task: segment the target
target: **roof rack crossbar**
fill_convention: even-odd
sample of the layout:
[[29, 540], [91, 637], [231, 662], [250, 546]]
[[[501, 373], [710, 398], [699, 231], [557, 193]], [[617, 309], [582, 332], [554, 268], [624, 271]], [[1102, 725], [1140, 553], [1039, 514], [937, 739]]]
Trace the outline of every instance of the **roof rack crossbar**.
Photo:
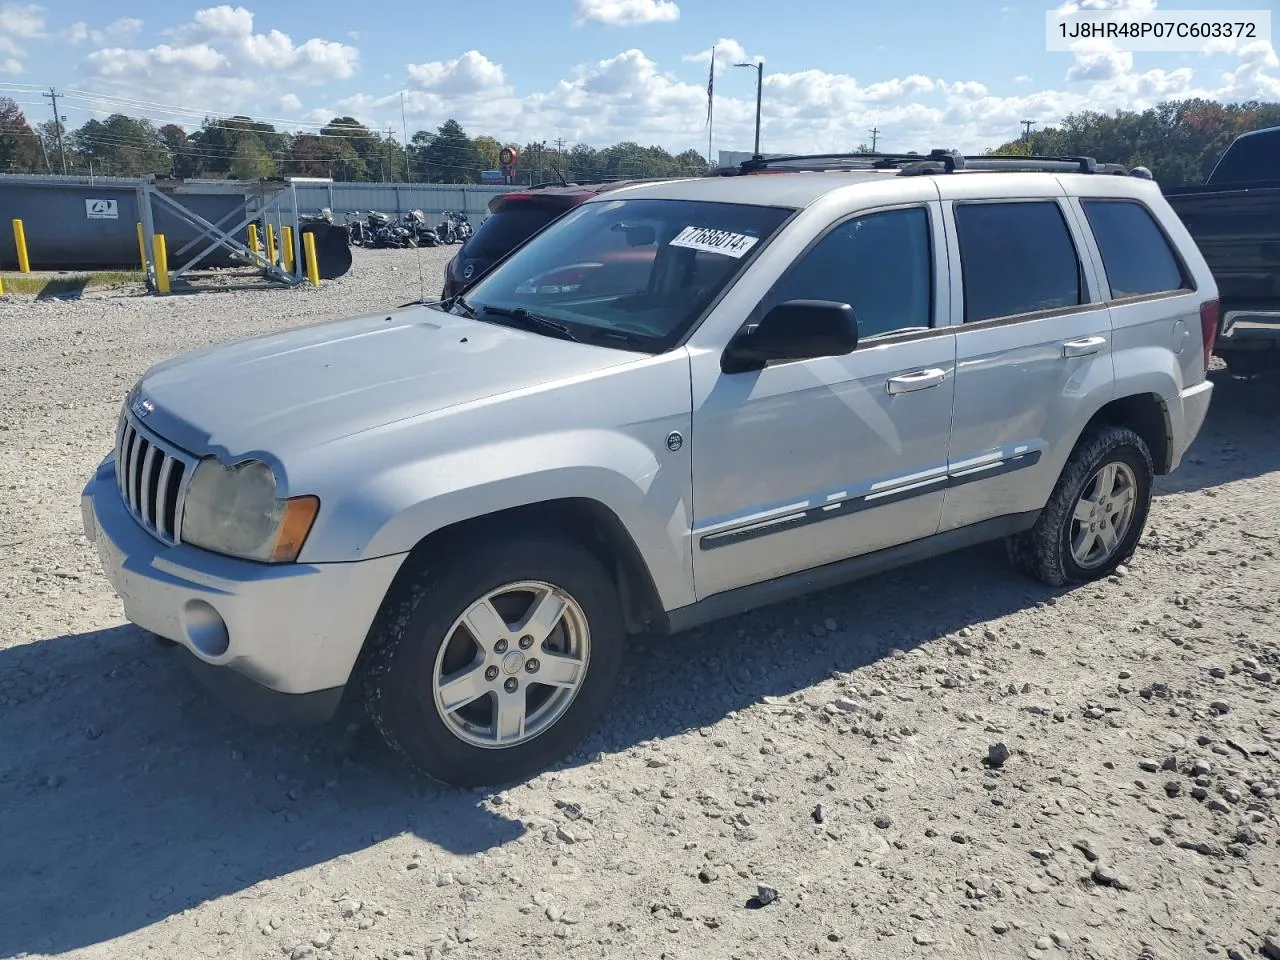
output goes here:
[[[963, 167], [963, 159], [957, 151], [935, 149], [928, 154], [908, 153], [841, 153], [793, 154], [771, 157], [755, 156], [739, 164], [736, 169], [736, 174], [748, 174], [778, 165], [785, 165], [790, 169], [814, 171], [830, 171], [844, 169], [886, 169], [908, 164], [932, 161], [936, 163], [941, 162], [949, 172]], [[722, 175], [734, 175], [733, 168], [721, 168], [716, 172]], [[793, 164], [802, 164], [797, 169]]]

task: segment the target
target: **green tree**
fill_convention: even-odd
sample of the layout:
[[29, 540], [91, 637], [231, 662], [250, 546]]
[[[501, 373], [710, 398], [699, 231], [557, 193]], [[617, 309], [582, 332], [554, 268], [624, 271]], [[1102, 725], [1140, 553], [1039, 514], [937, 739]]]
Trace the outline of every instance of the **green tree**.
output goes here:
[[1165, 102], [1144, 111], [1118, 111], [1112, 114], [1088, 111], [1066, 116], [1058, 127], [1048, 127], [993, 148], [987, 152], [1025, 155], [1090, 156], [1102, 162], [1114, 162], [1130, 166], [1147, 166], [1157, 181], [1169, 187], [1203, 183], [1220, 156], [1235, 137], [1247, 131], [1280, 124], [1280, 104], [1255, 102], [1223, 104], [1201, 99]]
[[28, 123], [19, 105], [12, 98], [0, 98], [0, 172], [15, 173], [48, 172], [39, 136]]
[[490, 170], [499, 168], [499, 155], [503, 145], [494, 137], [486, 135], [480, 135], [472, 139], [472, 145], [476, 155], [476, 159], [481, 169]]
[[158, 132], [161, 139], [169, 151], [173, 175], [182, 178], [192, 178], [198, 176], [201, 171], [200, 158], [184, 129], [176, 124], [171, 123], [161, 127]]
[[483, 167], [481, 157], [474, 144], [457, 121], [449, 118], [433, 132], [419, 131], [413, 135], [411, 142], [411, 163], [414, 168], [415, 179], [438, 183], [471, 183], [476, 182]]
[[88, 168], [113, 176], [138, 176], [150, 174], [166, 174], [172, 171], [170, 152], [161, 135], [149, 121], [114, 113], [104, 121], [90, 120], [68, 137], [68, 147], [76, 156], [76, 168]]
[[229, 168], [231, 178], [239, 180], [253, 180], [275, 176], [277, 172], [277, 165], [275, 160], [267, 151], [266, 147], [254, 136], [247, 136], [239, 139], [234, 149]]

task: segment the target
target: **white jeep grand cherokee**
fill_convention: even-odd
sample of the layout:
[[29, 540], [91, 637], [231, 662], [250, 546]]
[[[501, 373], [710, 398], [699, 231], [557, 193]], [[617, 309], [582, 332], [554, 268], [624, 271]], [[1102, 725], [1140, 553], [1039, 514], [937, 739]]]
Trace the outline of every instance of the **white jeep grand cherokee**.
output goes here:
[[423, 773], [456, 785], [484, 785], [524, 778], [566, 756], [610, 704], [628, 633], [671, 632], [981, 541], [1005, 537], [1015, 567], [1054, 586], [1102, 578], [1131, 555], [1146, 523], [1154, 476], [1174, 470], [1201, 426], [1213, 391], [1205, 373], [1217, 322], [1217, 288], [1197, 248], [1152, 181], [1089, 161], [994, 161], [937, 151], [927, 156], [749, 162], [788, 173], [713, 177], [627, 187], [582, 204], [510, 254], [461, 298], [292, 330], [210, 348], [153, 366], [126, 397], [114, 448], [83, 491], [83, 521], [131, 621], [184, 647], [201, 673], [254, 717], [330, 717], [345, 689], [361, 694], [384, 737]]

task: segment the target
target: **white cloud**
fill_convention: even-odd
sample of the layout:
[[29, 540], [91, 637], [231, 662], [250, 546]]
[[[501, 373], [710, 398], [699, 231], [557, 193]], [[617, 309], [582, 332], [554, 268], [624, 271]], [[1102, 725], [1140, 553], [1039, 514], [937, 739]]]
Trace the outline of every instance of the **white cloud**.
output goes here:
[[287, 112], [296, 113], [302, 109], [302, 102], [295, 94], [289, 93], [280, 98], [280, 102], [281, 108]]
[[1030, 75], [1022, 74], [1015, 77], [1013, 83], [1023, 84], [1031, 82], [1032, 78]]
[[0, 54], [5, 56], [0, 62], [0, 74], [17, 75], [27, 72], [23, 60], [26, 54], [25, 46], [18, 41], [38, 41], [46, 36], [45, 28], [44, 7], [32, 4], [0, 3]]
[[35, 39], [44, 36], [46, 24], [43, 7], [34, 4], [0, 3], [0, 21], [6, 36], [28, 39]]
[[144, 22], [135, 18], [122, 18], [101, 29], [90, 29], [85, 21], [78, 21], [71, 24], [62, 34], [63, 39], [74, 45], [79, 45], [89, 41], [99, 45], [109, 42], [120, 42], [131, 38], [140, 32]]
[[[255, 15], [243, 6], [223, 5], [198, 9], [188, 23], [162, 32], [167, 42], [144, 48], [127, 47], [118, 41], [90, 52], [80, 63], [80, 72], [92, 81], [111, 84], [122, 92], [182, 105], [186, 113], [246, 113], [280, 101], [293, 86], [325, 84], [354, 77], [359, 67], [359, 51], [350, 45], [314, 37], [300, 43], [278, 29], [255, 33]], [[137, 33], [142, 22], [126, 17], [102, 31], [103, 39]], [[178, 112], [161, 118], [190, 124], [199, 120]]]
[[590, 21], [610, 26], [632, 26], [675, 21], [679, 19], [680, 12], [678, 4], [672, 0], [577, 0], [576, 5], [577, 16], [575, 22], [580, 25]]
[[443, 97], [457, 96], [464, 97], [487, 92], [495, 92], [506, 86], [503, 68], [474, 49], [453, 60], [413, 64], [407, 67], [411, 83], [420, 90]]

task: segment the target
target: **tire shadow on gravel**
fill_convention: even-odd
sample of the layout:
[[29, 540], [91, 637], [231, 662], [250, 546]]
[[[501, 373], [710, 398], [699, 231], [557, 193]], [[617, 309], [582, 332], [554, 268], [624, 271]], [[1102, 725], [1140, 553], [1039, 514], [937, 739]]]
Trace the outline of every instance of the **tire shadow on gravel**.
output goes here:
[[1233, 377], [1220, 370], [1209, 374], [1215, 386], [1205, 423], [1178, 470], [1169, 476], [1157, 478], [1155, 493], [1156, 497], [1211, 488], [1227, 483], [1254, 478], [1280, 469], [1280, 379], [1280, 371], [1247, 379]]
[[348, 710], [324, 727], [295, 730], [260, 728], [238, 720], [210, 698], [174, 652], [162, 648], [135, 628], [126, 626], [0, 649], [0, 958], [29, 953], [60, 954], [128, 934], [202, 903], [369, 847], [381, 839], [409, 831], [450, 854], [462, 855], [503, 845], [523, 833], [522, 825], [480, 808], [480, 794], [437, 788], [415, 779], [363, 725], [352, 731], [357, 713]]

